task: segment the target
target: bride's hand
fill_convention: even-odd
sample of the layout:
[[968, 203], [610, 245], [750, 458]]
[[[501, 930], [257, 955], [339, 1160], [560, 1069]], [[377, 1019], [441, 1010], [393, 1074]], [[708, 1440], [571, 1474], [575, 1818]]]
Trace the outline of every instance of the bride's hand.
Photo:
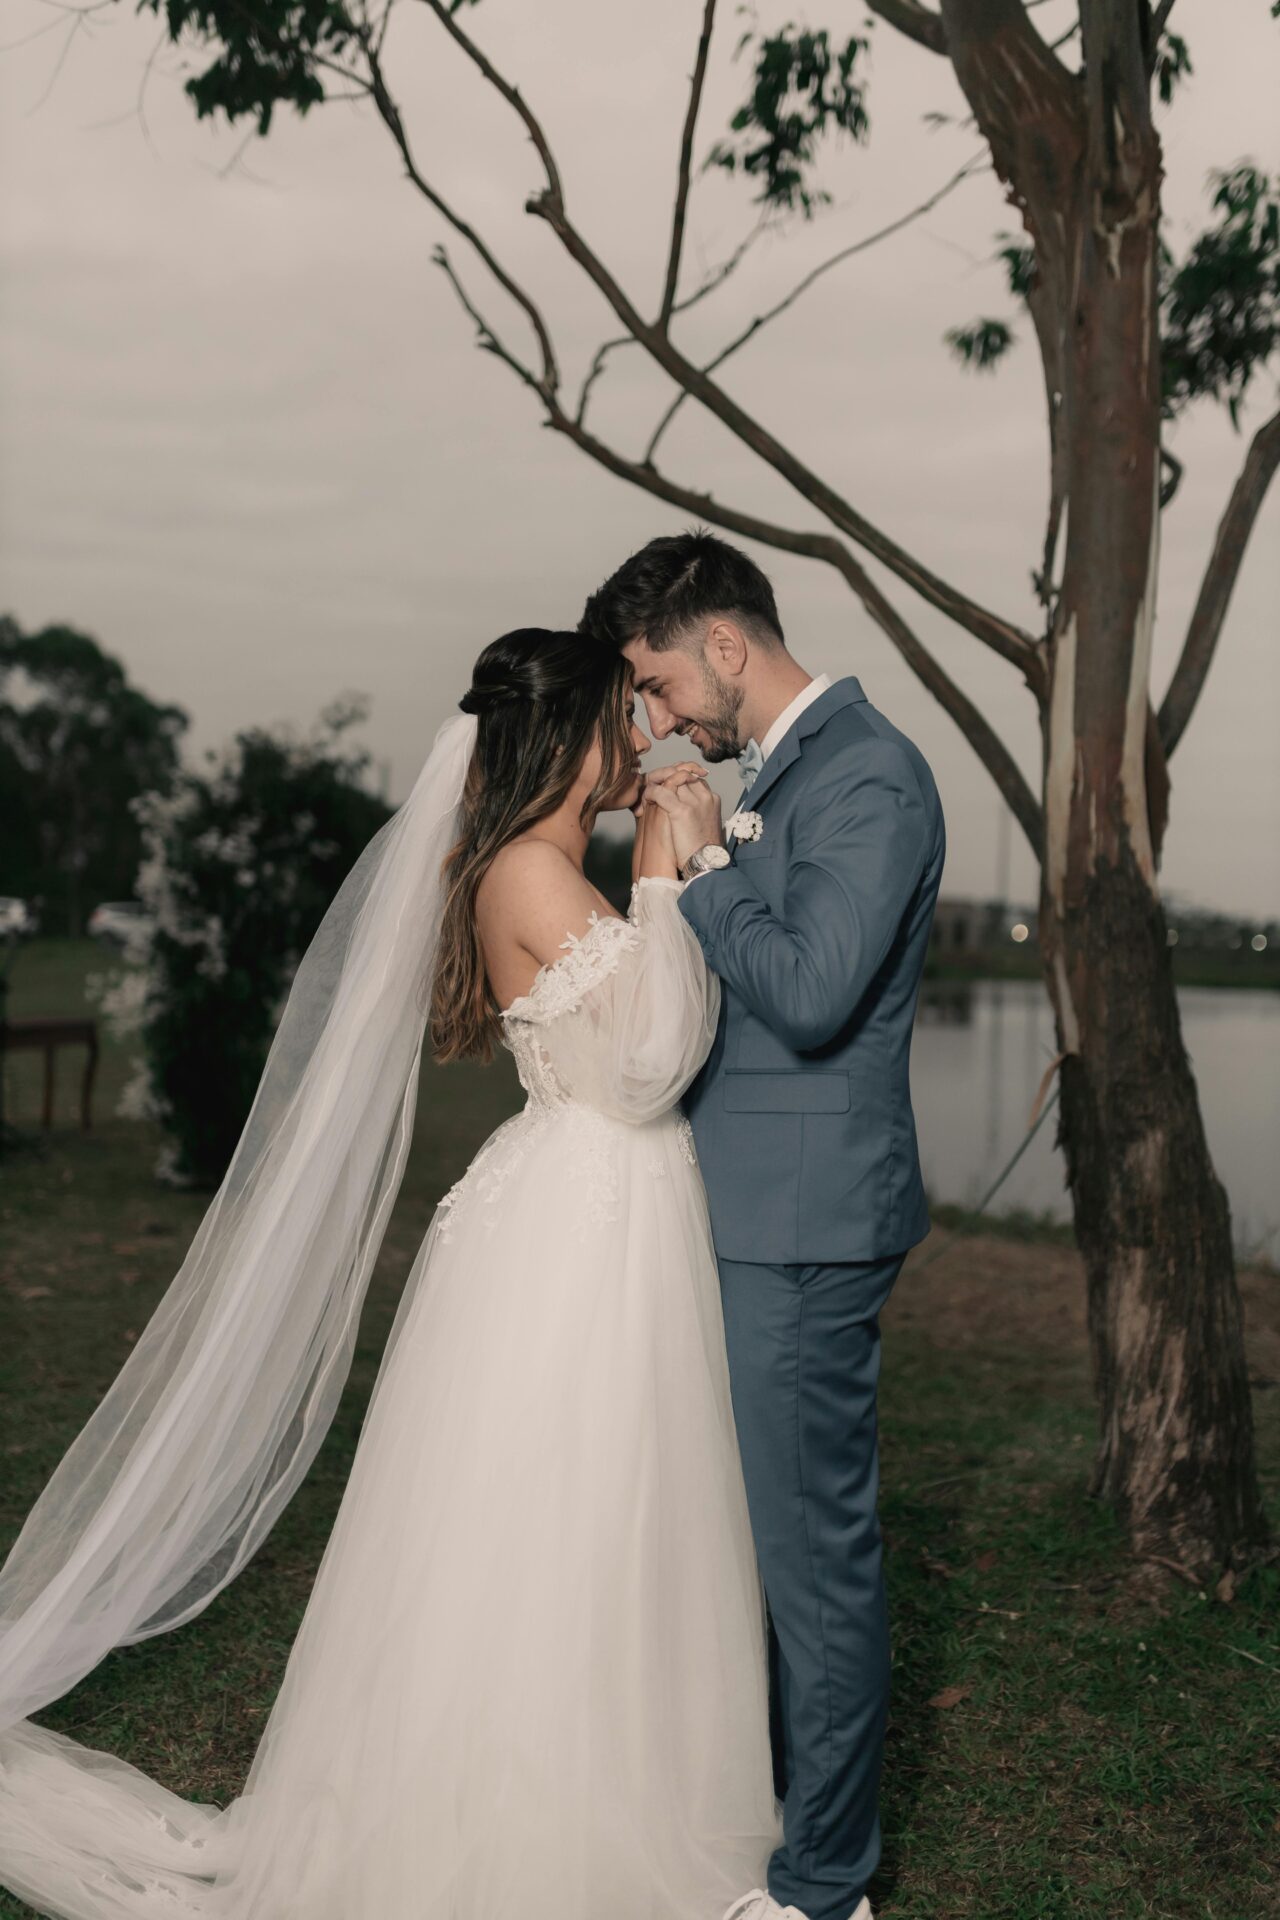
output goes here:
[[652, 785], [663, 785], [674, 790], [695, 780], [705, 780], [707, 776], [706, 766], [695, 762], [680, 762], [648, 771], [645, 776], [646, 788]]
[[641, 803], [633, 866], [633, 880], [642, 877], [678, 878], [673, 829], [671, 819], [646, 793]]
[[647, 826], [654, 809], [646, 804], [643, 787], [640, 796], [632, 810], [636, 824], [631, 866], [632, 884], [638, 879], [642, 870]]

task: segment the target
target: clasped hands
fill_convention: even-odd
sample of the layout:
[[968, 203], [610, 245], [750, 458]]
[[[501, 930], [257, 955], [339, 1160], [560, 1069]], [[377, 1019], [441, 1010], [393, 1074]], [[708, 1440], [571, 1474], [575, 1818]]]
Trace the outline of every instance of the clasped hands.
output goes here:
[[669, 831], [675, 866], [678, 870], [698, 849], [712, 842], [722, 845], [724, 836], [721, 802], [708, 783], [706, 768], [697, 763], [681, 762], [646, 773], [644, 787], [634, 810], [637, 821], [637, 851], [646, 836], [647, 827], [662, 825], [664, 841]]

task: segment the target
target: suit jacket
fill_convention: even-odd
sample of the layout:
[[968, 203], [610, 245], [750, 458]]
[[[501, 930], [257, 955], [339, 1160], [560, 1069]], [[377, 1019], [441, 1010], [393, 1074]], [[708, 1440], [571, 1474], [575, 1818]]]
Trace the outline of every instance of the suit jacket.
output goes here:
[[760, 840], [734, 843], [732, 863], [685, 886], [678, 904], [722, 984], [721, 1014], [713, 1050], [684, 1097], [705, 1182], [717, 1254], [730, 1260], [771, 1263], [843, 1262], [881, 1257], [914, 1245], [930, 1231], [909, 1087], [909, 1054], [915, 1008], [945, 854], [945, 826], [930, 767], [914, 744], [869, 702], [857, 678], [848, 675], [823, 692], [780, 739], [742, 803], [764, 821]]

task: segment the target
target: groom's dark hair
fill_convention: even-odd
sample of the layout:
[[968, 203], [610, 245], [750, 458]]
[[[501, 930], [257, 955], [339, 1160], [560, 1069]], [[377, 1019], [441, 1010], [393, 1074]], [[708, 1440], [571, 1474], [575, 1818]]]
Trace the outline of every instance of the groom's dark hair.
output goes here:
[[588, 599], [578, 629], [618, 647], [640, 635], [658, 653], [687, 642], [691, 630], [710, 615], [721, 614], [735, 619], [758, 645], [770, 652], [785, 643], [770, 579], [748, 555], [700, 526], [680, 534], [655, 538], [625, 561]]

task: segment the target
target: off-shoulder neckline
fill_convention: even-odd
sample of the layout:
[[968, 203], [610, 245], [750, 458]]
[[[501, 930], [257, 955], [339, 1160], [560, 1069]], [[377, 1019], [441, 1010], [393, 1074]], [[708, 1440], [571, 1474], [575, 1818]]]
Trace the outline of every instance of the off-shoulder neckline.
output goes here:
[[591, 909], [587, 925], [581, 936], [569, 931], [565, 940], [560, 943], [564, 951], [556, 958], [543, 964], [536, 973], [529, 989], [514, 998], [506, 1007], [499, 1010], [499, 1017], [504, 1020], [517, 1016], [522, 1009], [536, 1000], [539, 990], [552, 975], [578, 962], [578, 956], [583, 949], [589, 947], [602, 928], [612, 925], [630, 927], [633, 923], [624, 916], [613, 913], [601, 914], [598, 909]]
[[[536, 1001], [539, 990], [551, 976], [570, 966], [581, 963], [579, 957], [583, 949], [589, 947], [602, 928], [613, 926], [634, 928], [635, 923], [627, 916], [611, 913], [602, 914], [594, 907], [589, 914], [587, 926], [580, 936], [569, 931], [565, 940], [560, 943], [564, 951], [556, 958], [543, 964], [535, 975], [529, 989], [514, 998], [506, 1007], [499, 1009], [499, 1019], [504, 1020], [519, 1016], [523, 1009]], [[642, 876], [632, 886], [632, 899], [639, 887], [651, 884], [683, 891], [684, 882], [670, 880], [662, 876]]]

